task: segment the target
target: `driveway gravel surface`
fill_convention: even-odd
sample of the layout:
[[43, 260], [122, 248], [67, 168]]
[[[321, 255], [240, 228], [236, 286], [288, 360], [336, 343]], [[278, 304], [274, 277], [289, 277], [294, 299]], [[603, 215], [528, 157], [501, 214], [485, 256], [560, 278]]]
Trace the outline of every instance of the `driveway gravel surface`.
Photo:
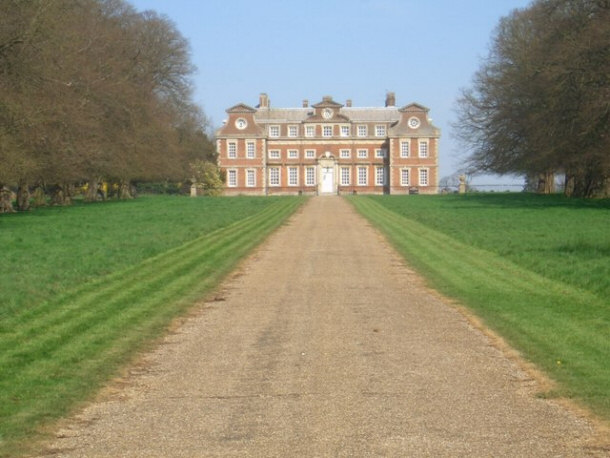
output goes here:
[[538, 384], [461, 313], [429, 289], [382, 237], [339, 196], [318, 196], [311, 200], [242, 264], [209, 301], [196, 306], [194, 312], [123, 377], [106, 388], [99, 399], [62, 425], [55, 440], [47, 446], [44, 456], [89, 457], [202, 457], [206, 456], [275, 457], [459, 456], [492, 457], [573, 457], [597, 454], [590, 444], [595, 430], [588, 421], [557, 403], [537, 397]]

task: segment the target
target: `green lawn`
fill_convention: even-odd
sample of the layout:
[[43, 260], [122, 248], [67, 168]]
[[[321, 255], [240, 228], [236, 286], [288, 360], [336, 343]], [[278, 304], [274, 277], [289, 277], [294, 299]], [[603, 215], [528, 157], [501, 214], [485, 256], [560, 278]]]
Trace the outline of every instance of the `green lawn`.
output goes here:
[[380, 228], [410, 263], [427, 277], [431, 285], [448, 295], [457, 298], [558, 383], [557, 391], [541, 395], [574, 398], [605, 419], [610, 420], [610, 274], [610, 201], [588, 201], [568, 200], [558, 196], [540, 196], [524, 194], [485, 194], [481, 195], [419, 196], [374, 196], [349, 198], [358, 210]]
[[23, 454], [32, 438], [36, 438], [44, 425], [68, 413], [76, 405], [89, 397], [146, 343], [161, 335], [168, 324], [212, 288], [252, 249], [274, 230], [304, 202], [304, 198], [217, 198], [149, 197], [132, 201], [38, 210], [34, 213], [0, 216], [0, 245], [6, 248], [2, 257], [0, 340], [0, 457]]

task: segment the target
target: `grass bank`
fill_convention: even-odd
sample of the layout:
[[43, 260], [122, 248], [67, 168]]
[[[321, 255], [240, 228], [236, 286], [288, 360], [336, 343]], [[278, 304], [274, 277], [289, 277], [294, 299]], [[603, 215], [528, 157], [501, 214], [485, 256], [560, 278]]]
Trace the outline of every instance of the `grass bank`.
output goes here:
[[[143, 345], [161, 334], [169, 323], [219, 282], [241, 259], [293, 213], [304, 200], [297, 198], [230, 198], [198, 199], [157, 197], [130, 202], [59, 209], [0, 218], [3, 238], [20, 238], [29, 248], [11, 251], [9, 264], [29, 275], [27, 265], [41, 274], [41, 281], [30, 276], [29, 284], [17, 283], [5, 296], [12, 298], [0, 322], [0, 456], [14, 456], [24, 452], [26, 441], [38, 435], [42, 426], [64, 415], [93, 393], [119, 369]], [[37, 290], [32, 298], [27, 291], [41, 289], [48, 298], [42, 301]], [[36, 253], [42, 253], [44, 268], [36, 264]]]
[[411, 264], [427, 277], [431, 285], [469, 307], [489, 326], [557, 382], [557, 390], [544, 396], [574, 398], [601, 417], [610, 420], [610, 273], [610, 201], [570, 201], [558, 196], [540, 196], [517, 194], [491, 194], [474, 196], [382, 196], [349, 198], [357, 209], [382, 231]]

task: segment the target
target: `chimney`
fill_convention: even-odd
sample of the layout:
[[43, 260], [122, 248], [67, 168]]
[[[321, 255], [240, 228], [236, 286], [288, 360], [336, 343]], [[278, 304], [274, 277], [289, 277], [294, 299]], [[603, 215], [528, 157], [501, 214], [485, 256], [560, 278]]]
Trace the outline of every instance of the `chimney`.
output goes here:
[[391, 107], [395, 106], [395, 93], [393, 92], [387, 92], [386, 97], [385, 106], [387, 107]]
[[327, 96], [323, 96], [323, 102], [330, 102], [332, 101], [332, 97], [328, 95]]
[[309, 106], [308, 99], [303, 99], [302, 106], [303, 107], [305, 108]]
[[269, 108], [269, 99], [267, 94], [265, 93], [261, 93], [259, 97], [259, 108]]
[[346, 107], [352, 107], [352, 101], [351, 99], [347, 99], [346, 102]]

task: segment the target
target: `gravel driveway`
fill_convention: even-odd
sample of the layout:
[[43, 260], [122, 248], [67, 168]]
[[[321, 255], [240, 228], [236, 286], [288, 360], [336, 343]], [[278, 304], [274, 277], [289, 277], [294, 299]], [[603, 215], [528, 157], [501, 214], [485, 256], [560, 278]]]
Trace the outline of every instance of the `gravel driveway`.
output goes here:
[[47, 451], [54, 456], [169, 456], [312, 457], [367, 456], [487, 456], [502, 457], [588, 456], [593, 426], [557, 404], [536, 397], [536, 382], [503, 354], [461, 314], [427, 289], [379, 234], [339, 196], [313, 198], [243, 264], [240, 270], [225, 282], [215, 299], [197, 306], [195, 311], [122, 379], [110, 385], [97, 402], [66, 422]]

